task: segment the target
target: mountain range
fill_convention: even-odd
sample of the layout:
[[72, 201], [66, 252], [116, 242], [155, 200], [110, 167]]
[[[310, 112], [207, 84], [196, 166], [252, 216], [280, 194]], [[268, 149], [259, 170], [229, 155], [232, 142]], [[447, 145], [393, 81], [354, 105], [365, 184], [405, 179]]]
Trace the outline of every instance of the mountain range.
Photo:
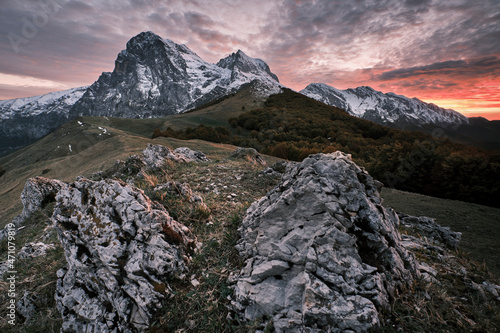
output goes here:
[[[113, 72], [103, 72], [92, 85], [39, 96], [0, 101], [0, 156], [32, 143], [70, 120], [80, 116], [91, 116], [127, 118], [153, 118], [169, 116], [185, 112], [207, 104], [234, 93], [251, 82], [254, 99], [263, 101], [269, 96], [280, 92], [284, 87], [266, 63], [260, 59], [248, 57], [241, 49], [222, 59], [215, 64], [206, 62], [185, 45], [178, 44], [148, 31], [139, 34], [128, 41], [126, 48], [118, 54]], [[314, 83], [307, 86], [301, 93], [326, 104], [338, 107], [353, 116], [369, 120], [382, 125], [400, 129], [421, 131], [431, 134], [436, 127], [442, 128], [451, 140], [491, 149], [500, 149], [500, 124], [482, 119], [468, 118], [453, 110], [440, 108], [436, 105], [392, 93], [383, 93], [368, 87], [340, 90], [322, 83]]]
[[410, 98], [392, 93], [385, 94], [370, 87], [363, 86], [353, 89], [340, 90], [322, 83], [314, 83], [309, 85], [300, 93], [329, 105], [335, 106], [344, 110], [351, 115], [361, 118], [369, 120], [382, 125], [403, 129], [410, 127], [411, 125], [420, 126], [429, 124], [440, 125], [444, 127], [457, 126], [470, 123], [467, 117], [453, 110], [441, 108], [436, 105], [424, 102], [416, 98]]

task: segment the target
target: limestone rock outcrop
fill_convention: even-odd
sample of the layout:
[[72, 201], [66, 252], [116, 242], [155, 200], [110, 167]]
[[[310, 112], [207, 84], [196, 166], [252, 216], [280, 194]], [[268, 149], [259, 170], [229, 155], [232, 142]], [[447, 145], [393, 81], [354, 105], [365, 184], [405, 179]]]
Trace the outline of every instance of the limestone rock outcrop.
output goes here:
[[166, 278], [177, 276], [181, 277], [187, 269], [186, 263], [195, 244], [195, 240], [188, 228], [172, 219], [162, 206], [151, 201], [142, 191], [121, 181], [109, 180], [94, 181], [79, 177], [76, 181], [61, 189], [56, 198], [57, 202], [52, 217], [65, 253], [67, 265], [59, 271], [55, 297], [57, 307], [63, 317], [62, 332], [140, 332], [148, 328], [152, 314], [170, 292]]
[[250, 148], [238, 147], [232, 154], [229, 158], [237, 159], [241, 159], [246, 160], [252, 163], [263, 166], [266, 166], [267, 164], [260, 154], [258, 153], [256, 149], [252, 148]]
[[181, 147], [174, 149], [174, 153], [185, 156], [189, 161], [198, 162], [208, 162], [211, 160], [202, 152], [197, 150], [193, 150], [187, 147]]
[[151, 169], [160, 168], [164, 166], [167, 161], [184, 162], [194, 162], [209, 161], [205, 154], [199, 151], [194, 151], [189, 148], [185, 147], [180, 147], [173, 151], [169, 148], [161, 145], [156, 145], [148, 144], [147, 148], [143, 150], [143, 160], [147, 167], [147, 168]]
[[56, 249], [54, 244], [46, 244], [42, 242], [29, 242], [22, 247], [17, 254], [19, 258], [24, 259], [32, 258], [40, 256], [43, 256], [47, 254], [47, 251]]
[[419, 217], [411, 216], [404, 214], [398, 213], [401, 223], [405, 226], [416, 231], [423, 236], [425, 236], [437, 242], [457, 250], [462, 234], [459, 232], [452, 231], [449, 227], [443, 227], [437, 223], [434, 218], [427, 217], [423, 216]]
[[301, 163], [287, 169], [280, 184], [249, 208], [239, 230], [241, 237], [236, 247], [246, 264], [239, 274], [230, 278], [234, 290], [232, 309], [246, 319], [271, 318], [276, 332], [365, 332], [379, 325], [379, 310], [388, 307], [391, 298], [411, 284], [419, 274], [414, 256], [401, 245], [401, 238], [397, 230], [399, 219], [395, 212], [383, 207], [378, 188], [380, 184], [351, 160], [350, 155], [338, 153], [311, 155]]
[[[65, 186], [65, 183], [58, 180], [41, 177], [37, 177], [28, 179], [21, 194], [21, 199], [23, 206], [23, 210], [21, 214], [13, 219], [12, 223], [17, 227], [21, 226], [25, 221], [28, 218], [36, 211], [45, 207], [49, 203], [54, 201], [57, 194], [60, 189]], [[0, 230], [0, 242], [7, 236], [7, 229]]]

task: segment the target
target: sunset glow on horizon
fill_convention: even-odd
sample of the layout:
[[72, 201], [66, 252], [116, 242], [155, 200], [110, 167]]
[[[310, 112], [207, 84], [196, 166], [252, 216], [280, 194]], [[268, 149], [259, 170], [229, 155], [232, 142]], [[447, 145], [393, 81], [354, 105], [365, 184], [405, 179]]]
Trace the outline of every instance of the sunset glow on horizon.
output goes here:
[[491, 120], [500, 120], [500, 1], [432, 0], [337, 1], [333, 0], [228, 1], [224, 0], [186, 2], [178, 0], [144, 2], [139, 0], [113, 1], [52, 0], [46, 8], [35, 2], [26, 3], [13, 0], [4, 0], [0, 12], [0, 99], [25, 97], [92, 84], [104, 72], [112, 72], [117, 54], [125, 47], [128, 40], [142, 31], [153, 31], [162, 37], [187, 46], [205, 60], [214, 63], [240, 48], [249, 56], [264, 60], [285, 86], [298, 91], [311, 83], [325, 83], [339, 89], [369, 86], [384, 93], [391, 92], [458, 111], [469, 117], [481, 116]]

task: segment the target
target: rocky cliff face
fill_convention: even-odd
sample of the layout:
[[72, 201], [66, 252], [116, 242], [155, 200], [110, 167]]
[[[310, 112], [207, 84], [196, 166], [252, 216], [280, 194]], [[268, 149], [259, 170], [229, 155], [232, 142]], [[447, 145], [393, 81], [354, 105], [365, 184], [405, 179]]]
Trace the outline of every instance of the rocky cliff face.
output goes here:
[[187, 47], [162, 38], [151, 32], [143, 32], [129, 40], [126, 49], [118, 54], [113, 72], [104, 72], [92, 85], [39, 96], [0, 101], [0, 156], [30, 144], [68, 121], [80, 116], [102, 116], [132, 118], [143, 118], [167, 116], [189, 110], [235, 92], [245, 85], [253, 82], [255, 98], [264, 98], [281, 90], [281, 86], [276, 75], [271, 72], [269, 66], [262, 60], [249, 57], [240, 50], [222, 59], [216, 64], [207, 63]]
[[282, 183], [250, 207], [240, 229], [241, 239], [236, 247], [247, 263], [235, 280], [233, 306], [247, 321], [265, 317], [271, 318], [276, 332], [365, 332], [379, 325], [379, 310], [388, 307], [390, 300], [401, 290], [409, 287], [419, 274], [415, 259], [401, 244], [401, 238], [397, 230], [399, 220], [395, 212], [384, 208], [377, 188], [380, 184], [372, 179], [368, 173], [354, 164], [348, 155], [339, 152], [326, 155], [320, 154], [311, 156], [298, 165], [289, 168], [283, 177]]
[[240, 51], [221, 60], [217, 65], [206, 62], [184, 45], [180, 45], [150, 32], [143, 32], [130, 40], [127, 44], [127, 48], [118, 55], [113, 73], [105, 73], [93, 84], [89, 88], [82, 98], [75, 104], [71, 111], [72, 115], [111, 116], [115, 117], [138, 118], [156, 117], [179, 113], [196, 107], [236, 91], [244, 84], [260, 80], [268, 89], [267, 94], [278, 92], [280, 87], [276, 76], [270, 72], [269, 68], [262, 60], [250, 58]]

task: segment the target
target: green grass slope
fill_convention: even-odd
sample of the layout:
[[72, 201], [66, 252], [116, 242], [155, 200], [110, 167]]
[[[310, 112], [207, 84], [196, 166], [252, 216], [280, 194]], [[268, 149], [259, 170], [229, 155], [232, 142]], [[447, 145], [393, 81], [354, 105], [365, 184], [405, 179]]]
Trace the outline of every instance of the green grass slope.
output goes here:
[[462, 233], [462, 240], [460, 244], [460, 249], [479, 262], [486, 262], [488, 269], [500, 278], [500, 209], [461, 201], [449, 200], [426, 196], [419, 194], [384, 188], [381, 195], [384, 199], [384, 205], [391, 207], [397, 211], [410, 215], [419, 216], [426, 216], [436, 218], [436, 222], [444, 226], [450, 227], [454, 231], [458, 231]]
[[[226, 157], [236, 148], [229, 145], [211, 143], [198, 140], [183, 141], [171, 138], [161, 138], [153, 139], [135, 134], [126, 130], [127, 128], [140, 130], [141, 126], [145, 126], [142, 120], [127, 119], [115, 122], [99, 118], [83, 117], [68, 123], [35, 143], [12, 154], [0, 158], [0, 164], [5, 172], [0, 178], [0, 214], [1, 218], [0, 227], [4, 226], [23, 210], [20, 196], [25, 183], [28, 178], [39, 176], [58, 179], [65, 181], [73, 181], [77, 175], [88, 176], [95, 172], [108, 168], [118, 159], [124, 159], [131, 155], [141, 153], [148, 143], [160, 144], [173, 148], [184, 146], [203, 151], [212, 158], [217, 159]], [[118, 123], [122, 129], [117, 129], [104, 124], [115, 124]], [[148, 134], [152, 133], [152, 128], [148, 127]], [[140, 126], [135, 126], [138, 122]]]

